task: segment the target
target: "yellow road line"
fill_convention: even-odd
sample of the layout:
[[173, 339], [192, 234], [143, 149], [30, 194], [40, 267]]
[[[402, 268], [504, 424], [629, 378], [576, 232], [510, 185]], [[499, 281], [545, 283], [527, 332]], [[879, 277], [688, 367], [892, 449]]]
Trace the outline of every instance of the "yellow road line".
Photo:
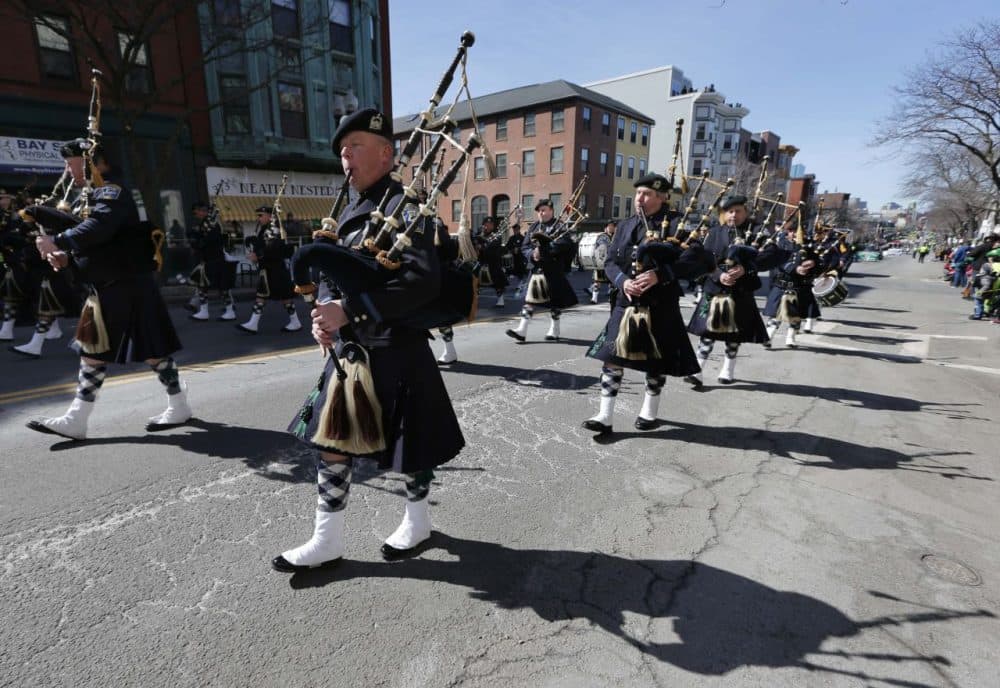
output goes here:
[[[285, 356], [293, 356], [317, 351], [317, 345], [312, 345], [262, 354], [258, 353], [211, 361], [190, 364], [183, 367], [182, 372], [204, 372], [232, 365], [273, 360]], [[0, 404], [9, 404], [73, 392], [77, 386], [76, 381], [43, 386], [0, 394]], [[103, 387], [113, 387], [149, 379], [150, 372], [145, 371], [126, 374], [110, 378], [104, 383]], [[473, 326], [502, 321], [514, 316], [499, 315], [488, 319], [478, 319], [467, 326]], [[463, 328], [468, 325], [459, 325], [456, 329]]]

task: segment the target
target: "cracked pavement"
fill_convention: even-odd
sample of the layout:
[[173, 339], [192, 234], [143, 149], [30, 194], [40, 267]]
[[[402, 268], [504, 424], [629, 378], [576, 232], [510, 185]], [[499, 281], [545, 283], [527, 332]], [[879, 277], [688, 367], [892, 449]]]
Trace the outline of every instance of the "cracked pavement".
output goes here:
[[[444, 372], [468, 443], [460, 458], [439, 469], [431, 494], [436, 535], [420, 558], [389, 564], [380, 559], [377, 548], [398, 522], [403, 505], [400, 477], [358, 465], [347, 511], [347, 559], [340, 567], [287, 577], [269, 570], [269, 558], [309, 537], [316, 494], [311, 456], [282, 431], [315, 380], [321, 361], [315, 352], [292, 352], [241, 364], [183, 370], [199, 420], [190, 426], [150, 436], [141, 430], [145, 418], [160, 410], [161, 393], [153, 377], [105, 388], [92, 418], [91, 439], [81, 444], [55, 441], [22, 428], [34, 415], [59, 413], [69, 399], [45, 397], [0, 408], [4, 475], [0, 491], [0, 686], [543, 686], [970, 686], [995, 684], [1000, 636], [997, 455], [1000, 403], [1000, 327], [965, 321], [964, 302], [935, 276], [940, 267], [899, 258], [853, 267], [851, 300], [831, 310], [797, 349], [743, 347], [731, 387], [715, 384], [722, 347], [716, 347], [700, 393], [671, 377], [660, 409], [661, 427], [645, 433], [631, 429], [643, 395], [642, 375], [626, 370], [611, 440], [597, 444], [579, 423], [597, 410], [599, 367], [583, 353], [604, 322], [606, 304], [566, 312], [561, 343], [542, 342], [548, 317], [536, 316], [523, 346], [504, 336], [504, 321], [456, 328], [460, 362]], [[975, 570], [982, 584], [966, 586], [921, 561], [929, 553]]]

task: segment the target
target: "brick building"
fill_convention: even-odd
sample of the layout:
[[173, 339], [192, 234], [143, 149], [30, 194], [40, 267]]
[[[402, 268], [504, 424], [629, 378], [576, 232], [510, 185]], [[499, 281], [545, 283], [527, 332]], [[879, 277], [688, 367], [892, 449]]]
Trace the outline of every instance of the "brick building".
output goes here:
[[[639, 169], [647, 169], [651, 118], [613, 99], [562, 79], [498, 92], [474, 99], [472, 105], [484, 139], [497, 164], [497, 178], [488, 179], [486, 160], [481, 150], [474, 155], [466, 190], [468, 201], [466, 211], [475, 229], [486, 215], [506, 216], [519, 201], [526, 219], [534, 218], [533, 208], [539, 199], [550, 198], [558, 213], [586, 174], [587, 179], [577, 206], [590, 216], [581, 226], [589, 229], [603, 226], [607, 219], [631, 215], [631, 202], [626, 209], [624, 193], [630, 193]], [[449, 207], [439, 207], [439, 215], [455, 229], [461, 216], [466, 179], [458, 178], [451, 187]], [[464, 142], [472, 130], [472, 116], [468, 103], [459, 103], [452, 115], [461, 128], [458, 138]], [[412, 115], [394, 120], [397, 147], [408, 138], [416, 123]], [[449, 152], [444, 162], [454, 159], [454, 152]], [[628, 159], [635, 161], [630, 171]]]

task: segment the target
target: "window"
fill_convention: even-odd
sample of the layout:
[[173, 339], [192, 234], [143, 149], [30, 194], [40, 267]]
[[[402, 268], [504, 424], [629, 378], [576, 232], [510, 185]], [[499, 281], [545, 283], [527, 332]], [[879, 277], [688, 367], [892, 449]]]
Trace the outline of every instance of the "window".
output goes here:
[[698, 125], [696, 133], [695, 139], [699, 141], [704, 141], [706, 137], [706, 127], [704, 123]]
[[647, 146], [648, 144], [650, 129], [648, 125], [643, 125], [641, 132], [641, 146]]
[[563, 147], [554, 147], [550, 149], [550, 174], [563, 173], [563, 157], [564, 151]]
[[621, 178], [623, 173], [624, 157], [620, 154], [616, 154], [615, 159], [615, 176]]
[[564, 131], [564, 118], [565, 116], [563, 108], [553, 109], [551, 116], [551, 132], [560, 132]]
[[535, 150], [526, 150], [522, 152], [522, 174], [525, 176], [535, 176]]
[[282, 76], [289, 77], [302, 77], [301, 51], [298, 43], [286, 42], [276, 42], [276, 52], [278, 67], [282, 72]]
[[461, 217], [462, 200], [452, 200], [451, 205], [451, 218], [453, 222], [459, 222]]
[[140, 43], [136, 44], [132, 35], [117, 31], [119, 54], [127, 71], [125, 78], [125, 91], [130, 94], [147, 94], [151, 92], [152, 86], [152, 76], [149, 64], [146, 46]]
[[641, 157], [639, 160], [639, 168], [638, 172], [640, 178], [646, 175], [647, 167], [647, 161]]
[[275, 38], [299, 38], [299, 24], [297, 0], [273, 0], [271, 8], [272, 28], [273, 34]]
[[523, 126], [523, 135], [526, 137], [535, 135], [535, 121], [536, 117], [535, 113], [527, 113], [524, 115]]
[[497, 172], [496, 177], [499, 178], [507, 178], [507, 154], [505, 153], [495, 155], [495, 160]]
[[709, 119], [711, 116], [711, 109], [707, 106], [696, 106], [696, 119]]
[[278, 88], [281, 130], [284, 137], [306, 139], [306, 122], [304, 98], [302, 86], [278, 81]]
[[507, 140], [507, 129], [508, 121], [506, 117], [502, 118], [498, 118], [496, 125], [496, 140], [498, 141]]
[[75, 82], [77, 78], [77, 69], [74, 56], [67, 37], [70, 32], [68, 20], [50, 15], [45, 15], [35, 19], [35, 30], [39, 46], [41, 66], [44, 77]]
[[501, 219], [509, 215], [510, 213], [510, 199], [504, 195], [494, 197], [494, 216]]
[[605, 195], [601, 194], [598, 197], [598, 204], [597, 211], [599, 219], [606, 219], [607, 217], [606, 199]]
[[732, 134], [725, 134], [723, 141], [723, 150], [733, 150], [733, 138]]
[[588, 204], [588, 198], [586, 193], [582, 193], [579, 197], [576, 207], [582, 212], [585, 213], [587, 212]]
[[474, 158], [474, 180], [485, 180], [486, 176], [486, 169], [485, 160], [483, 156]]
[[630, 127], [630, 143], [637, 143], [637, 132], [638, 126], [636, 121], [632, 121]]
[[350, 2], [346, 0], [328, 0], [330, 43], [331, 49], [345, 53], [354, 53], [352, 15]]
[[600, 175], [602, 176], [606, 176], [608, 171], [608, 154], [605, 152], [601, 152], [599, 157]]
[[699, 176], [703, 173], [702, 166], [702, 160], [698, 159], [693, 160], [692, 174], [695, 176]]
[[471, 199], [471, 220], [473, 228], [478, 228], [482, 226], [483, 220], [488, 213], [488, 205], [486, 196], [476, 196]]
[[[456, 142], [461, 143], [462, 131], [460, 128], [456, 128], [452, 134], [452, 136]], [[436, 140], [436, 138], [433, 139]]]
[[591, 130], [591, 107], [584, 106], [582, 109], [582, 123], [583, 129], [588, 131]]
[[589, 171], [589, 148], [585, 147], [581, 147], [580, 164], [580, 168], [581, 172], [586, 173]]
[[521, 204], [522, 209], [527, 213], [533, 212], [534, 208], [534, 196], [530, 194], [526, 195], [522, 195]]
[[621, 197], [617, 195], [614, 195], [612, 201], [612, 218], [617, 219], [621, 217]]
[[225, 133], [229, 135], [242, 135], [251, 133], [250, 105], [245, 76], [239, 75], [220, 75], [220, 93], [222, 101], [222, 114]]
[[605, 112], [602, 115], [601, 133], [605, 135], [610, 135], [610, 114]]
[[549, 199], [556, 214], [560, 214], [562, 211], [562, 193], [556, 193], [554, 194], [550, 194]]
[[624, 140], [625, 132], [625, 118], [621, 116], [617, 116], [617, 138], [620, 140]]
[[628, 164], [627, 173], [628, 179], [634, 179], [635, 175], [635, 158], [631, 156], [628, 159]]

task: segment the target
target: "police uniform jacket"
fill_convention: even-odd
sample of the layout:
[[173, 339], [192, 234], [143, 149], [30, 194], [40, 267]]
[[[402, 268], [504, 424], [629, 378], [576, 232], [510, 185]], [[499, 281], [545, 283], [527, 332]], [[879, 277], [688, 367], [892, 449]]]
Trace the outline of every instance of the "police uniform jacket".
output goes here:
[[[730, 252], [728, 250], [723, 253], [715, 270], [704, 281], [702, 294], [696, 305], [688, 325], [688, 331], [697, 336], [720, 341], [763, 343], [768, 340], [765, 325], [761, 317], [754, 297], [755, 293], [762, 285], [757, 269], [755, 257], [756, 252], [749, 248], [734, 258], [729, 258]], [[715, 332], [709, 330], [709, 318], [712, 301], [715, 297], [732, 299], [736, 332]], [[738, 264], [744, 268], [744, 274], [731, 286], [724, 285], [721, 280], [721, 276]]]
[[[345, 294], [341, 302], [350, 323], [338, 332], [337, 351], [348, 341], [360, 343], [368, 353], [375, 391], [381, 405], [387, 450], [373, 456], [382, 468], [407, 473], [433, 468], [456, 457], [464, 445], [463, 435], [429, 343], [430, 334], [425, 327], [419, 327], [421, 309], [429, 307], [439, 295], [441, 284], [441, 268], [434, 243], [435, 231], [429, 220], [425, 220], [423, 228], [412, 235], [413, 245], [402, 255], [403, 266], [382, 285], [356, 294]], [[357, 247], [363, 243], [367, 221], [387, 190], [393, 192], [385, 214], [390, 213], [403, 199], [400, 185], [386, 176], [364, 191], [338, 217], [339, 246]], [[319, 382], [289, 426], [289, 432], [319, 450], [330, 451], [312, 442], [334, 370], [332, 362], [328, 362]], [[416, 211], [416, 205], [403, 216], [412, 217]]]
[[[110, 178], [105, 185], [94, 189], [91, 196], [91, 210], [87, 218], [55, 236], [53, 242], [73, 257], [81, 280], [90, 285], [90, 292], [98, 298], [111, 347], [110, 351], [86, 356], [100, 360], [121, 363], [166, 357], [180, 349], [181, 345], [153, 275], [156, 264], [154, 259], [155, 249], [149, 227], [140, 221], [137, 208], [131, 192]], [[55, 226], [60, 217], [76, 219], [54, 209], [33, 207], [34, 216], [47, 227]]]
[[[682, 318], [678, 301], [683, 292], [677, 279], [694, 279], [712, 269], [714, 260], [697, 241], [685, 250], [673, 244], [668, 245], [672, 258], [666, 263], [643, 266], [656, 272], [658, 282], [634, 302], [621, 291], [626, 280], [633, 278], [635, 248], [645, 240], [646, 232], [640, 216], [634, 215], [620, 223], [612, 239], [604, 269], [609, 280], [619, 293], [606, 326], [588, 351], [588, 356], [613, 365], [641, 370], [654, 375], [684, 376], [696, 373], [700, 370]], [[615, 343], [623, 316], [629, 306], [643, 306], [649, 308], [652, 335], [662, 356], [657, 359], [633, 360], [619, 357], [615, 349]], [[656, 227], [669, 212], [665, 204], [659, 212], [647, 217], [648, 225]]]

